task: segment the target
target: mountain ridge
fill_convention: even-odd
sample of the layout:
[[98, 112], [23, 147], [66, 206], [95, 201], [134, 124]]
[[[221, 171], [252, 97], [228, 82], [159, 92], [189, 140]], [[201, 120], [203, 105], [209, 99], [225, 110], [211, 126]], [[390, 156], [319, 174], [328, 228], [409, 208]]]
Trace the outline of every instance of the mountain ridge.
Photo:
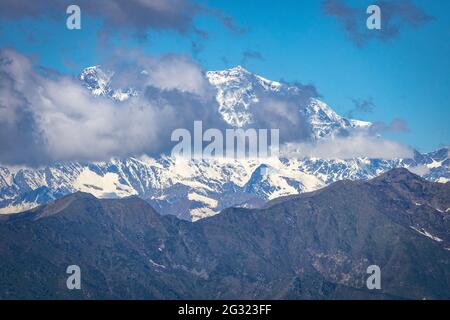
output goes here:
[[[170, 213], [186, 219], [193, 219], [195, 212], [200, 214], [197, 218], [208, 216], [227, 207], [239, 204], [265, 202], [275, 197], [311, 191], [343, 179], [367, 179], [375, 177], [385, 171], [397, 167], [406, 167], [413, 171], [415, 167], [424, 166], [428, 171], [424, 176], [431, 181], [447, 181], [450, 177], [447, 160], [441, 161], [442, 166], [436, 166], [437, 161], [431, 157], [421, 155], [421, 162], [417, 162], [413, 159], [405, 159], [396, 161], [369, 159], [336, 160], [308, 159], [297, 160], [293, 159], [262, 161], [247, 160], [226, 162], [217, 160], [203, 161], [187, 161], [172, 159], [137, 159], [113, 160], [109, 162], [86, 164], [80, 163], [58, 164], [38, 170], [22, 169], [13, 174], [9, 172], [7, 168], [3, 168], [3, 183], [0, 188], [0, 212], [22, 211], [31, 207], [46, 203], [78, 190], [87, 191], [99, 197], [107, 198], [137, 195], [151, 203], [162, 213]], [[264, 175], [259, 175], [257, 179], [250, 178], [261, 165], [268, 168]], [[196, 204], [190, 203], [189, 199], [196, 199]]]
[[[160, 216], [144, 201], [135, 197], [124, 199], [97, 199], [85, 193], [76, 193], [56, 201], [51, 214], [38, 219], [33, 219], [48, 209], [48, 204], [27, 213], [15, 214], [0, 219], [0, 251], [2, 255], [0, 262], [0, 297], [4, 299], [26, 298], [45, 299], [448, 299], [450, 295], [449, 215], [428, 209], [434, 204], [431, 195], [448, 205], [450, 190], [449, 185], [430, 182], [401, 170], [394, 170], [375, 181], [350, 181], [338, 183], [306, 197], [283, 201], [269, 208], [259, 209], [230, 208], [217, 215], [194, 222], [183, 221], [171, 216]], [[82, 271], [82, 289], [72, 291], [65, 288], [66, 267], [73, 264], [79, 265]], [[381, 267], [381, 290], [368, 290], [365, 283], [367, 277], [366, 268], [374, 264]], [[396, 187], [390, 185], [392, 177], [406, 188], [400, 199], [395, 193]], [[424, 202], [420, 207], [414, 204], [420, 196]], [[27, 255], [22, 255], [26, 247]]]
[[[125, 158], [99, 162], [71, 162], [51, 164], [42, 168], [24, 168], [0, 167], [0, 213], [9, 213], [23, 211], [49, 202], [76, 191], [86, 191], [102, 198], [120, 198], [135, 195], [147, 201], [161, 214], [172, 214], [187, 220], [196, 220], [213, 215], [228, 207], [239, 205], [246, 207], [259, 207], [272, 199], [319, 189], [331, 183], [344, 179], [369, 179], [396, 167], [406, 167], [419, 173], [431, 181], [447, 182], [450, 178], [449, 148], [444, 148], [427, 154], [421, 154], [415, 150], [411, 159], [393, 159], [389, 160], [364, 158], [342, 159], [298, 158], [238, 159], [233, 160], [219, 159], [207, 159], [199, 161], [179, 159], [163, 156], [152, 158], [146, 156]], [[226, 122], [231, 126], [244, 127], [257, 117], [257, 101], [267, 96], [284, 98], [288, 97], [310, 122], [312, 138], [320, 140], [342, 129], [352, 127], [367, 128], [371, 123], [346, 119], [340, 116], [324, 103], [314, 98], [308, 87], [297, 85], [291, 85], [266, 79], [240, 67], [225, 70], [206, 72], [207, 78], [216, 90], [217, 108]], [[93, 95], [102, 95], [120, 102], [139, 94], [135, 89], [110, 88], [110, 82], [115, 72], [101, 70], [99, 66], [84, 69], [79, 79]], [[265, 173], [256, 172], [264, 166]]]

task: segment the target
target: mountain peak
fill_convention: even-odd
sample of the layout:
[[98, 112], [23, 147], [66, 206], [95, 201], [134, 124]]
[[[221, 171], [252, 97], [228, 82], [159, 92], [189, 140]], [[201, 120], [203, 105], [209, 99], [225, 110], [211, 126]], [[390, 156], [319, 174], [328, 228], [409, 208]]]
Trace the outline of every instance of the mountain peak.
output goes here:
[[381, 181], [390, 183], [393, 182], [397, 182], [401, 181], [405, 182], [415, 180], [423, 180], [421, 177], [412, 172], [406, 168], [394, 168], [387, 172], [374, 179], [374, 181]]
[[73, 193], [68, 195], [65, 197], [63, 198], [81, 199], [98, 199], [95, 196], [90, 193], [79, 191], [77, 191]]
[[206, 72], [206, 76], [213, 85], [218, 85], [226, 83], [234, 82], [249, 81], [253, 81], [251, 80], [257, 77], [257, 76], [246, 69], [239, 65], [228, 69], [211, 71]]
[[240, 65], [238, 65], [234, 67], [228, 69], [228, 71], [244, 72], [250, 73], [249, 71]]
[[110, 91], [109, 84], [113, 74], [112, 72], [108, 72], [103, 70], [100, 65], [97, 65], [86, 68], [80, 73], [79, 78], [92, 93], [97, 96], [102, 95], [106, 95]]
[[249, 71], [242, 66], [240, 65], [239, 65], [226, 69], [223, 70], [209, 71], [209, 73], [222, 73], [239, 74], [253, 74], [253, 73]]
[[67, 210], [68, 208], [72, 208], [74, 212], [79, 211], [82, 209], [86, 209], [90, 204], [93, 200], [97, 204], [98, 199], [96, 197], [89, 193], [79, 191], [74, 193], [67, 195], [55, 201], [43, 206], [36, 208], [35, 212], [38, 214], [34, 218], [36, 220], [53, 216], [57, 215], [57, 214]]

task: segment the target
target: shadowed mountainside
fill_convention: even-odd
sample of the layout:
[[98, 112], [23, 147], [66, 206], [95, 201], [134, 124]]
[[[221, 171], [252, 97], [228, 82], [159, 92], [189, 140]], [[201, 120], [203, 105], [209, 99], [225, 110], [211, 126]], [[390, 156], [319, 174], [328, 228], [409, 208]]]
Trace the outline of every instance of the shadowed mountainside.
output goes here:
[[[144, 201], [136, 197], [102, 201], [87, 193], [76, 193], [28, 212], [0, 217], [0, 299], [24, 298], [31, 299], [233, 299], [424, 299], [450, 299], [450, 185], [428, 182], [404, 169], [396, 169], [370, 181], [341, 181], [315, 192], [274, 200], [262, 209], [230, 208], [215, 216], [193, 223], [179, 220], [172, 216], [160, 216]], [[65, 269], [72, 264], [80, 265], [82, 290], [67, 290]], [[367, 267], [374, 264], [381, 267], [382, 290], [366, 289]]]

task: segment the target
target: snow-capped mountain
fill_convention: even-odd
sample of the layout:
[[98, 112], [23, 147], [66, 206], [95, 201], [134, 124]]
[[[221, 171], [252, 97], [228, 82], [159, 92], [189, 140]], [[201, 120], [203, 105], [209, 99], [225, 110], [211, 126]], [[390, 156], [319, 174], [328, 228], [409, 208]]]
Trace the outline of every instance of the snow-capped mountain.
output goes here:
[[216, 98], [218, 105], [218, 109], [225, 121], [232, 126], [240, 128], [252, 123], [253, 119], [253, 109], [260, 100], [262, 95], [269, 95], [273, 97], [281, 97], [294, 99], [298, 105], [299, 111], [310, 125], [312, 130], [313, 138], [318, 139], [327, 136], [340, 129], [357, 128], [366, 128], [372, 125], [368, 122], [345, 119], [332, 110], [328, 105], [314, 97], [307, 89], [294, 85], [287, 84], [269, 80], [254, 74], [239, 66], [227, 70], [206, 72], [209, 81], [217, 90]]
[[[430, 180], [444, 183], [450, 180], [449, 148], [445, 148], [428, 154], [417, 153], [410, 159], [385, 160], [361, 158], [346, 160], [330, 160], [311, 158], [224, 159], [213, 159], [195, 160], [162, 156], [158, 158], [143, 157], [139, 158], [115, 159], [106, 162], [88, 163], [58, 163], [39, 169], [0, 167], [0, 213], [18, 212], [40, 205], [77, 191], [84, 191], [101, 198], [136, 196], [143, 198], [162, 214], [172, 214], [184, 219], [196, 220], [213, 215], [230, 206], [257, 207], [274, 198], [316, 190], [336, 181], [346, 179], [369, 179], [396, 167], [406, 167]], [[253, 122], [258, 101], [264, 96], [288, 97], [293, 101], [298, 101], [298, 108], [310, 125], [312, 138], [319, 139], [332, 135], [342, 129], [371, 127], [371, 123], [341, 117], [322, 101], [304, 94], [302, 87], [268, 80], [253, 74], [241, 67], [237, 67], [224, 71], [211, 71], [206, 74], [209, 81], [217, 90], [217, 107], [224, 120], [233, 127], [245, 127]], [[79, 78], [92, 94], [105, 96], [119, 102], [141, 93], [132, 88], [122, 89], [111, 88], [110, 82], [115, 73], [104, 71], [98, 66], [85, 69]]]
[[[242, 128], [252, 124], [258, 104], [265, 96], [293, 100], [297, 106], [299, 111], [310, 127], [312, 139], [319, 139], [344, 129], [367, 128], [372, 124], [368, 122], [343, 118], [334, 111], [326, 104], [318, 99], [304, 87], [269, 80], [254, 74], [240, 66], [221, 71], [210, 71], [206, 73], [207, 79], [217, 92], [216, 97], [218, 111], [226, 123], [235, 128]], [[117, 101], [123, 101], [141, 93], [137, 89], [131, 88], [111, 88], [111, 82], [115, 72], [102, 70], [101, 66], [94, 66], [85, 69], [80, 75], [80, 79], [93, 95], [108, 97]]]
[[53, 200], [77, 191], [88, 192], [100, 198], [111, 198], [137, 195], [151, 203], [162, 214], [174, 214], [181, 218], [195, 220], [212, 215], [227, 207], [234, 206], [256, 207], [274, 198], [316, 190], [338, 180], [370, 179], [395, 167], [407, 167], [416, 173], [420, 169], [423, 176], [429, 180], [446, 183], [450, 178], [448, 147], [435, 152], [423, 155], [417, 154], [414, 159], [384, 160], [358, 158], [349, 160], [297, 159], [281, 159], [273, 158], [261, 160], [230, 160], [220, 159], [198, 160], [174, 159], [169, 157], [153, 158], [130, 158], [122, 160], [114, 159], [108, 162], [90, 163], [71, 163], [57, 164], [39, 169], [17, 169], [0, 168], [0, 212], [5, 213], [22, 211]]
[[79, 77], [88, 90], [89, 89], [93, 95], [100, 96], [107, 96], [117, 101], [123, 101], [133, 96], [138, 94], [136, 90], [129, 88], [112, 89], [110, 85], [111, 80], [115, 73], [111, 71], [105, 71], [98, 66], [93, 66], [87, 68], [83, 70]]

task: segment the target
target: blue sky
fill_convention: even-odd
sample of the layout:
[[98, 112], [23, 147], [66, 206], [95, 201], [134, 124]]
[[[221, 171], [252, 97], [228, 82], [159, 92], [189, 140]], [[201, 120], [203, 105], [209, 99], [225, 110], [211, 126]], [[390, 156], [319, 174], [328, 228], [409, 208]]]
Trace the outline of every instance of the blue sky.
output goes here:
[[[57, 70], [62, 73], [75, 75], [84, 67], [102, 63], [114, 48], [139, 49], [152, 54], [181, 53], [192, 57], [206, 70], [222, 69], [242, 64], [251, 71], [273, 80], [297, 81], [316, 86], [324, 101], [340, 114], [344, 114], [354, 108], [352, 100], [373, 100], [373, 112], [355, 112], [353, 117], [365, 120], [389, 123], [395, 119], [404, 120], [409, 128], [407, 132], [385, 132], [388, 137], [408, 144], [422, 151], [429, 151], [450, 143], [450, 132], [448, 122], [450, 115], [450, 2], [445, 0], [412, 1], [415, 5], [434, 18], [419, 26], [403, 25], [398, 35], [387, 41], [370, 39], [362, 46], [358, 46], [349, 37], [337, 19], [323, 12], [322, 1], [308, 0], [260, 1], [214, 0], [200, 3], [231, 18], [240, 30], [236, 31], [226, 27], [216, 16], [200, 14], [194, 17], [194, 27], [207, 33], [206, 39], [193, 30], [180, 33], [176, 30], [148, 30], [146, 38], [130, 36], [131, 32], [110, 30], [107, 42], [99, 41], [99, 34], [105, 27], [101, 19], [82, 14], [82, 29], [70, 31], [65, 28], [65, 12], [52, 17], [46, 15], [16, 19], [0, 18], [0, 47], [12, 47], [20, 52], [35, 57], [36, 64]], [[370, 1], [346, 1], [347, 5], [364, 12]]]

